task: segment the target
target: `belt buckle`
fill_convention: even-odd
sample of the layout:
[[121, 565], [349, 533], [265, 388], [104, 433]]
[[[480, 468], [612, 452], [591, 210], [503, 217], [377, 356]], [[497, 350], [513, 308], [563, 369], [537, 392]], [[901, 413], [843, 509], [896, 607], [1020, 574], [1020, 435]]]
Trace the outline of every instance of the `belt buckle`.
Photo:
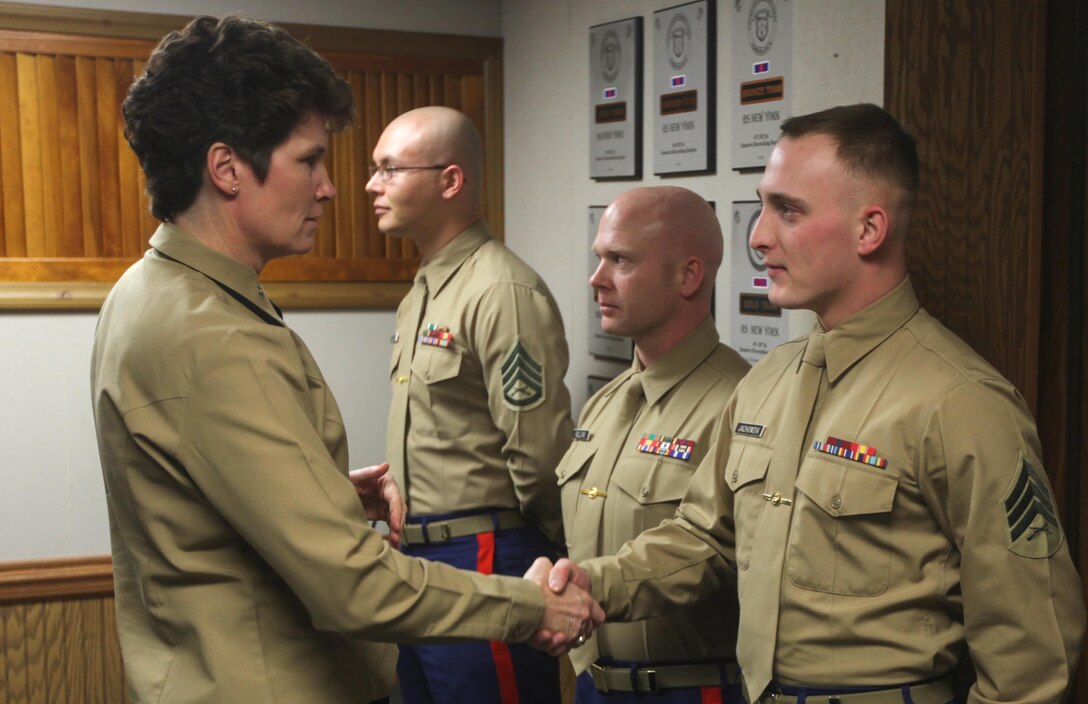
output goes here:
[[598, 691], [605, 692], [609, 691], [605, 674], [605, 669], [595, 662], [590, 664], [589, 670], [591, 678]]
[[646, 691], [650, 693], [659, 694], [661, 690], [658, 682], [656, 669], [645, 669], [640, 671], [640, 674], [645, 673], [647, 687]]

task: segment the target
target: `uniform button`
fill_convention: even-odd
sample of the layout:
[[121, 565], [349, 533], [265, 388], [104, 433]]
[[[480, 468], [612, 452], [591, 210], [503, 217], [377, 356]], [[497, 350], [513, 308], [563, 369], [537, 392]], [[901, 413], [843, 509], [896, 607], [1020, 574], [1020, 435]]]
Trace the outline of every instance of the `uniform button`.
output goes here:
[[258, 291], [261, 296], [264, 296], [265, 294], [263, 287], [259, 286], [258, 287]]
[[836, 510], [840, 509], [842, 504], [841, 497], [836, 496], [831, 499], [831, 507]]
[[429, 370], [426, 373], [425, 371], [424, 377], [429, 380], [431, 377]]
[[732, 475], [732, 482], [737, 482], [738, 478], [738, 470], [735, 469]]
[[648, 488], [644, 487], [642, 487], [640, 493], [643, 497], [647, 496], [649, 492]]

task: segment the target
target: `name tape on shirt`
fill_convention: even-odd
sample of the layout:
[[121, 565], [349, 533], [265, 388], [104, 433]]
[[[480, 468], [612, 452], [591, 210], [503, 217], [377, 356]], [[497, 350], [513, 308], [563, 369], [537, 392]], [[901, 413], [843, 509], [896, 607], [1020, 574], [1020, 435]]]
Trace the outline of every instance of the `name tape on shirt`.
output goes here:
[[740, 435], [757, 438], [761, 438], [765, 431], [765, 427], [762, 425], [751, 423], [741, 422], [736, 425], [735, 434]]

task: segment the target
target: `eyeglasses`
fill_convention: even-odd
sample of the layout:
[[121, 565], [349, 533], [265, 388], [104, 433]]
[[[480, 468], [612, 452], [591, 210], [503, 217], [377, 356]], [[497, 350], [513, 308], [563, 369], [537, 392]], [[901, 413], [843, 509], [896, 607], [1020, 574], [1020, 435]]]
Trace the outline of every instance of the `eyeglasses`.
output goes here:
[[402, 171], [423, 170], [439, 170], [447, 168], [451, 164], [444, 164], [421, 166], [397, 166], [384, 164], [377, 165], [369, 165], [368, 172], [372, 179], [377, 174], [382, 182], [388, 182], [393, 176]]

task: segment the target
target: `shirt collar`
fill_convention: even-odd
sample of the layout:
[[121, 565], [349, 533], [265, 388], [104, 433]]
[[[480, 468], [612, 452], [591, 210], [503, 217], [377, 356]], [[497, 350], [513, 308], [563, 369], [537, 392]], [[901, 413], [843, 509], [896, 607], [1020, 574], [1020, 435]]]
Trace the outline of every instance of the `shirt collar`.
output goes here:
[[420, 268], [417, 278], [421, 275], [426, 280], [430, 297], [437, 297], [449, 280], [464, 263], [470, 255], [491, 238], [485, 222], [481, 219], [459, 234], [439, 250], [434, 257]]
[[150, 246], [159, 253], [186, 266], [208, 277], [249, 308], [273, 324], [283, 325], [282, 315], [264, 293], [257, 274], [249, 267], [228, 256], [207, 247], [190, 233], [171, 223], [162, 223], [150, 239]]
[[828, 379], [832, 384], [851, 367], [903, 326], [919, 310], [919, 303], [911, 283], [908, 277], [889, 293], [826, 333], [825, 340], [825, 349]]
[[636, 353], [630, 373], [641, 371], [644, 394], [648, 405], [654, 404], [685, 378], [715, 350], [719, 342], [719, 335], [712, 318], [710, 316], [648, 368], [642, 369]]

